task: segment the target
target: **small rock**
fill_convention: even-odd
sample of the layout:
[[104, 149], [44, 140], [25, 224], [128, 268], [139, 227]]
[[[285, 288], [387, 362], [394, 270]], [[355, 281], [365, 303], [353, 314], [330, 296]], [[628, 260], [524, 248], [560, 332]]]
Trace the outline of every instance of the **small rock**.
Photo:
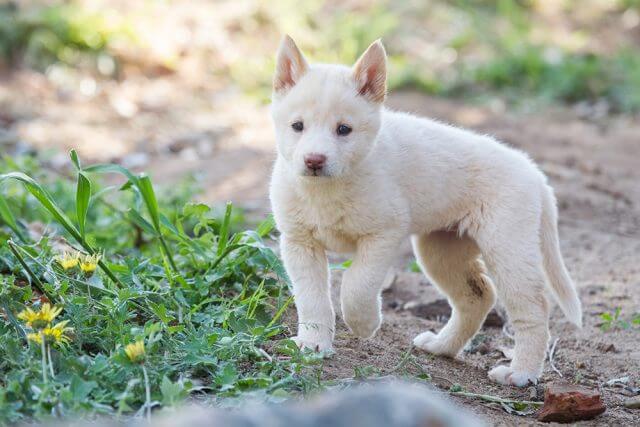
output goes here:
[[544, 405], [537, 415], [538, 420], [544, 422], [571, 422], [591, 419], [605, 412], [606, 408], [602, 402], [600, 393], [596, 390], [570, 384], [566, 383], [550, 383], [545, 390], [545, 394]]
[[476, 347], [476, 350], [479, 354], [484, 355], [485, 355], [491, 352], [492, 350], [491, 346], [486, 342], [483, 342]]
[[534, 401], [538, 399], [538, 392], [536, 387], [534, 386], [528, 387], [529, 399], [530, 400]]
[[640, 409], [640, 396], [635, 396], [625, 400], [624, 405], [626, 408], [631, 409]]
[[598, 350], [605, 353], [612, 352], [617, 352], [617, 350], [614, 344], [613, 343], [607, 344], [603, 343], [599, 345], [598, 346]]
[[394, 310], [396, 310], [400, 305], [398, 301], [396, 300], [392, 300], [387, 303], [387, 308]]

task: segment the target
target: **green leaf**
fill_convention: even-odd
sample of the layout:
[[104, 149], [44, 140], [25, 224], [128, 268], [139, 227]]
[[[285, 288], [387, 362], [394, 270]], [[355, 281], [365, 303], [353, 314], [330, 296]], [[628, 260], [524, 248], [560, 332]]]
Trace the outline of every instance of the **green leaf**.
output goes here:
[[78, 171], [80, 171], [82, 170], [81, 165], [79, 158], [75, 149], [72, 149], [70, 152], [70, 157], [72, 162]]
[[0, 219], [12, 230], [21, 237], [21, 232], [19, 228], [18, 224], [5, 199], [1, 194], [0, 197]]
[[183, 400], [188, 394], [181, 382], [177, 382], [173, 383], [168, 377], [164, 376], [161, 384], [160, 388], [162, 395], [162, 404], [169, 406], [173, 406]]
[[84, 172], [95, 173], [99, 173], [103, 174], [106, 173], [118, 173], [123, 175], [130, 181], [135, 184], [137, 181], [137, 179], [128, 169], [116, 164], [97, 164], [84, 168]]
[[269, 215], [269, 217], [258, 225], [256, 232], [260, 237], [264, 237], [268, 235], [275, 227], [275, 221], [273, 215]]
[[127, 212], [127, 217], [138, 226], [146, 232], [156, 237], [158, 234], [155, 228], [147, 220], [143, 218], [139, 212], [133, 209], [129, 209]]
[[90, 203], [91, 193], [91, 184], [89, 180], [83, 172], [78, 172], [78, 176], [76, 198], [76, 211], [80, 233], [83, 238], [85, 237], [85, 229], [86, 217]]
[[65, 214], [57, 205], [50, 194], [38, 183], [26, 174], [19, 172], [12, 172], [0, 175], [0, 182], [10, 179], [14, 179], [22, 182], [30, 193], [42, 204], [45, 209], [49, 211], [60, 224], [79, 242], [83, 241], [82, 237], [77, 229]]
[[73, 397], [75, 401], [84, 402], [88, 397], [91, 392], [98, 386], [97, 382], [93, 381], [85, 381], [78, 376], [74, 376], [71, 381], [70, 387]]
[[230, 220], [232, 209], [232, 202], [227, 202], [224, 218], [221, 226], [219, 239], [218, 244], [217, 252], [217, 256], [220, 256], [224, 251], [227, 245], [228, 239]]
[[152, 223], [157, 231], [160, 232], [160, 220], [159, 209], [157, 201], [153, 187], [150, 178], [145, 174], [140, 174], [138, 181], [138, 187], [142, 195], [152, 221]]

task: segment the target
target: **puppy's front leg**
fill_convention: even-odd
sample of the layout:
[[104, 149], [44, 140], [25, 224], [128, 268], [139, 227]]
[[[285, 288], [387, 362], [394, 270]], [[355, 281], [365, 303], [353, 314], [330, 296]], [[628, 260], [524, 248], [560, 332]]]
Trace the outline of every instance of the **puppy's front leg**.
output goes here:
[[302, 348], [309, 348], [318, 351], [331, 349], [335, 327], [335, 316], [330, 296], [329, 274], [327, 257], [324, 248], [307, 238], [296, 238], [282, 234], [281, 240], [281, 251], [284, 263], [293, 285], [293, 292], [298, 315], [298, 333], [294, 340]]
[[380, 296], [385, 277], [391, 265], [400, 242], [400, 237], [393, 235], [383, 235], [364, 238], [359, 241], [357, 250], [351, 266], [344, 274], [341, 291], [341, 303], [343, 318], [346, 323], [354, 334], [360, 337], [367, 338], [373, 336], [379, 327], [381, 320], [381, 300]]

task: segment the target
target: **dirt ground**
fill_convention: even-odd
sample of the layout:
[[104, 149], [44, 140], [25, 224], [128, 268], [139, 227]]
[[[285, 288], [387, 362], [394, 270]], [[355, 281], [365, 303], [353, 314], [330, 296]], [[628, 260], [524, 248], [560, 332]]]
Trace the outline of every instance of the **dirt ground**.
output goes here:
[[[557, 340], [554, 362], [563, 379], [601, 389], [608, 412], [582, 425], [631, 425], [640, 423], [640, 410], [625, 409], [621, 403], [640, 383], [640, 327], [602, 331], [600, 314], [621, 308], [621, 318], [628, 320], [640, 310], [640, 121], [629, 117], [600, 117], [593, 112], [576, 109], [555, 109], [537, 114], [510, 113], [499, 102], [487, 107], [468, 106], [462, 102], [436, 99], [413, 93], [391, 94], [388, 104], [394, 108], [422, 114], [487, 133], [529, 153], [547, 173], [560, 201], [560, 234], [566, 263], [581, 292], [586, 326], [578, 332], [565, 321], [557, 308], [552, 312], [552, 341]], [[258, 106], [232, 92], [203, 83], [183, 84], [176, 90], [176, 76], [162, 76], [153, 81], [131, 79], [125, 85], [102, 83], [91, 96], [51, 85], [46, 78], [25, 71], [0, 78], [0, 147], [6, 152], [54, 149], [49, 161], [54, 168], [67, 161], [63, 149], [78, 148], [84, 159], [118, 161], [130, 167], [151, 171], [154, 181], [169, 183], [189, 173], [197, 173], [205, 190], [202, 199], [213, 204], [232, 200], [256, 217], [269, 212], [267, 184], [275, 149], [266, 106]], [[408, 309], [438, 298], [434, 288], [421, 274], [408, 272], [406, 267], [412, 258], [408, 244], [398, 262], [398, 273], [392, 288], [384, 293], [384, 323], [378, 335], [367, 342], [350, 337], [339, 319], [335, 356], [325, 362], [325, 379], [353, 378], [355, 369], [371, 366], [383, 374], [395, 372], [413, 337], [424, 330], [439, 330], [444, 323], [442, 318], [427, 319], [416, 316]], [[439, 359], [413, 350], [414, 359], [443, 391], [458, 383], [467, 391], [526, 400], [532, 399], [533, 390], [506, 388], [489, 382], [486, 371], [505, 359], [498, 348], [512, 344], [501, 328], [489, 327], [481, 329], [480, 345], [464, 353], [460, 360]], [[501, 407], [470, 399], [454, 397], [457, 402], [495, 425], [536, 425], [534, 417], [507, 414]], [[547, 362], [541, 384], [561, 379]], [[333, 272], [336, 294], [339, 287], [340, 271]], [[621, 378], [623, 383], [609, 381]]]

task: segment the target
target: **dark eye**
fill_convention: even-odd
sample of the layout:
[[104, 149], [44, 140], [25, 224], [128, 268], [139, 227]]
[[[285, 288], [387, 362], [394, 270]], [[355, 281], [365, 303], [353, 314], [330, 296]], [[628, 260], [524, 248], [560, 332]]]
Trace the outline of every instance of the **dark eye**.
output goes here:
[[344, 124], [339, 124], [337, 128], [337, 134], [341, 136], [344, 136], [349, 134], [352, 130], [352, 128]]
[[293, 123], [292, 124], [291, 126], [295, 132], [301, 132], [304, 128], [303, 122], [301, 121], [297, 121]]

